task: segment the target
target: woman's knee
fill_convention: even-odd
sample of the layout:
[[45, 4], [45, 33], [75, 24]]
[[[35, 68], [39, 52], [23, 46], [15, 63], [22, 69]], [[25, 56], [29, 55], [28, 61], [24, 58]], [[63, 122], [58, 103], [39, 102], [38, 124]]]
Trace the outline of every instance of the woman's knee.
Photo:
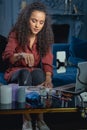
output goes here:
[[29, 70], [25, 69], [21, 69], [23, 70], [20, 70], [19, 77], [19, 85], [32, 85], [32, 78], [30, 73]]
[[31, 72], [32, 78], [32, 84], [34, 85], [38, 85], [44, 82], [45, 80], [45, 75], [42, 69], [38, 68], [36, 69], [35, 70]]

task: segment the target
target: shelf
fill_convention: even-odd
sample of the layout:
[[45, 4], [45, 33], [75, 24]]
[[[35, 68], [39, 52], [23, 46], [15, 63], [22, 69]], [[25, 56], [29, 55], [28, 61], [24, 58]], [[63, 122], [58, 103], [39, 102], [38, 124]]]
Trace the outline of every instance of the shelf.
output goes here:
[[80, 16], [84, 16], [84, 14], [79, 14], [81, 13], [75, 14], [68, 13], [66, 14], [60, 14], [56, 13], [52, 14], [50, 13], [51, 16], [76, 16], [74, 17]]

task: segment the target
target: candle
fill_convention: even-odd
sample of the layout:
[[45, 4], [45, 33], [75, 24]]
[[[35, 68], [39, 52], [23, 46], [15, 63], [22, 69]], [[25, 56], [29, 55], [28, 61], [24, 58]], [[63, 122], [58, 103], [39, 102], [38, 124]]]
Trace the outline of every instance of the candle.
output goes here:
[[16, 84], [12, 83], [14, 84], [10, 84], [8, 85], [12, 87], [12, 101], [16, 101], [17, 96], [18, 84]]
[[68, 12], [68, 2], [70, 1], [66, 0], [65, 1], [65, 9], [64, 13], [67, 14]]
[[1, 89], [0, 92], [1, 105], [2, 104], [8, 104], [12, 103], [12, 88], [8, 85], [2, 85], [0, 89]]
[[68, 4], [68, 0], [65, 0], [65, 4], [67, 5]]
[[25, 102], [25, 86], [18, 86], [17, 95], [17, 102], [21, 103]]
[[0, 109], [3, 109], [1, 110], [6, 109], [4, 110], [8, 109], [11, 109], [12, 107], [12, 103], [8, 104], [0, 104]]

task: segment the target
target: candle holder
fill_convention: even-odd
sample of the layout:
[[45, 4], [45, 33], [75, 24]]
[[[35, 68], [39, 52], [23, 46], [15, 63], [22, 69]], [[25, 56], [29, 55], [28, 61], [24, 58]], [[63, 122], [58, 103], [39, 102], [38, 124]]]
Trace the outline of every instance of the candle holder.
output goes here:
[[68, 3], [69, 7], [69, 14], [73, 13], [72, 12], [72, 0], [69, 0], [69, 5]]
[[71, 14], [72, 12], [72, 0], [65, 0], [65, 5], [64, 9], [65, 7], [64, 12], [66, 14]]
[[27, 4], [26, 0], [22, 0], [21, 3], [21, 9], [24, 9], [25, 8]]
[[68, 12], [68, 0], [65, 0], [64, 7], [64, 14], [67, 14]]

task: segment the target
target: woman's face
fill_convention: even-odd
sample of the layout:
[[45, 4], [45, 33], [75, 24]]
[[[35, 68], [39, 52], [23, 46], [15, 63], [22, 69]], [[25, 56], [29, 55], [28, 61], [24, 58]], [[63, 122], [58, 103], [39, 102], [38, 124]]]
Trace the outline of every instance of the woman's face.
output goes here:
[[30, 30], [31, 28], [31, 33], [35, 35], [39, 33], [42, 29], [44, 25], [46, 16], [44, 12], [38, 11], [36, 10], [32, 12], [29, 20]]

